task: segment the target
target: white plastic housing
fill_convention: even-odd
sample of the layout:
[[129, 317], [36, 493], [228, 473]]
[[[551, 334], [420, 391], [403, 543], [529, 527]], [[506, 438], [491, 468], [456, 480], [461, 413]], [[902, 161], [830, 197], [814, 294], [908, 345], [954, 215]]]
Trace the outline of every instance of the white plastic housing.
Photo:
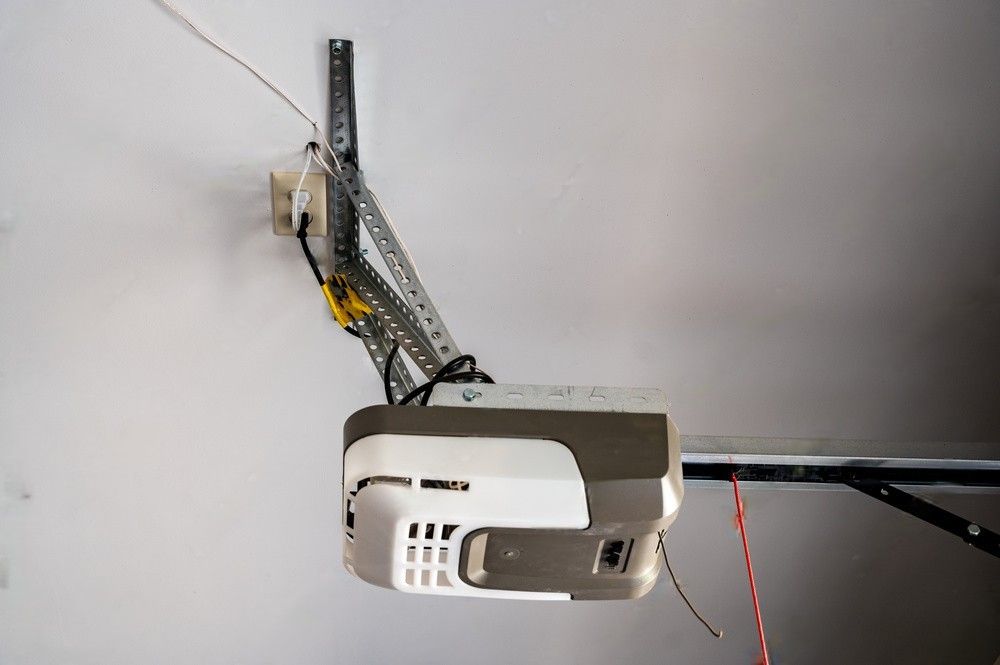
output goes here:
[[458, 575], [461, 542], [469, 532], [486, 527], [586, 529], [590, 522], [583, 479], [570, 449], [557, 441], [538, 439], [486, 438], [376, 434], [359, 439], [346, 450], [344, 460], [344, 564], [349, 572], [370, 583], [407, 592], [490, 597], [570, 600], [569, 594], [482, 589], [465, 584]]

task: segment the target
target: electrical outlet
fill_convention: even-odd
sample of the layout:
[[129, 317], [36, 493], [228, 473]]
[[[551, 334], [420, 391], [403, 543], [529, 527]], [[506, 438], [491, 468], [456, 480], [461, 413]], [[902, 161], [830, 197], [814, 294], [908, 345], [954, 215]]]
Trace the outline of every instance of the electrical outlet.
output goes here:
[[[275, 235], [290, 236], [296, 235], [291, 223], [292, 197], [302, 172], [272, 172], [271, 176], [274, 231]], [[319, 173], [307, 173], [301, 188], [301, 192], [308, 192], [312, 198], [303, 210], [311, 214], [311, 221], [308, 227], [308, 236], [327, 236], [327, 228], [326, 175]]]

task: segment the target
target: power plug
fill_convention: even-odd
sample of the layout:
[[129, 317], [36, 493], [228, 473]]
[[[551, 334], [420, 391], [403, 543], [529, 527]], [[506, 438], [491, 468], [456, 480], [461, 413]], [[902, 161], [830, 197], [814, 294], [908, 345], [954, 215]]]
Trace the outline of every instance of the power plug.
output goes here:
[[[275, 235], [292, 236], [296, 235], [292, 222], [294, 194], [302, 172], [271, 172], [273, 222]], [[297, 204], [299, 213], [308, 212], [312, 217], [307, 231], [309, 236], [326, 236], [328, 232], [327, 221], [326, 188], [326, 176], [320, 173], [307, 173], [301, 187]]]

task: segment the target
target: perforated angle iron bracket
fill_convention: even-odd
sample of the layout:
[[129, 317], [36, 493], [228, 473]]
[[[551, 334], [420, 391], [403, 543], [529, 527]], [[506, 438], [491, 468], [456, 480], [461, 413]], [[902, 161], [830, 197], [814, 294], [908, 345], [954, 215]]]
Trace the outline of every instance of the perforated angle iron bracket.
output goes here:
[[[415, 268], [390, 222], [365, 184], [363, 175], [351, 165], [345, 163], [341, 176], [347, 187], [347, 194], [362, 221], [369, 232], [400, 290], [405, 296], [405, 300], [398, 303], [402, 315], [404, 307], [409, 310], [404, 313], [410, 324], [414, 324], [413, 335], [423, 338], [428, 358], [433, 357], [441, 366], [459, 355], [454, 341], [443, 322], [440, 315], [423, 286]], [[424, 369], [433, 369], [434, 361], [414, 359]]]
[[337, 270], [344, 273], [352, 286], [372, 309], [378, 325], [386, 330], [389, 339], [395, 339], [400, 345], [401, 350], [409, 355], [425, 375], [429, 378], [442, 367], [441, 361], [435, 356], [423, 330], [421, 330], [417, 315], [382, 277], [368, 261], [361, 257], [357, 257], [352, 261], [346, 261], [338, 266]]
[[[353, 43], [348, 40], [331, 39], [330, 44], [330, 95], [331, 109], [329, 139], [340, 163], [351, 163], [358, 167], [357, 137], [353, 79]], [[353, 207], [343, 185], [334, 179], [328, 178], [328, 220], [332, 221], [334, 232], [329, 235], [330, 255], [334, 260], [341, 256], [348, 260], [358, 252], [358, 221]]]
[[[391, 335], [375, 316], [376, 308], [372, 303], [375, 284], [363, 283], [357, 276], [365, 274], [360, 262], [358, 217], [343, 183], [333, 178], [328, 178], [328, 215], [333, 231], [328, 236], [328, 252], [336, 271], [346, 273], [350, 284], [374, 311], [356, 324], [362, 342], [381, 377], [392, 347]], [[349, 40], [331, 39], [329, 43], [330, 109], [329, 139], [339, 162], [358, 164], [357, 137], [353, 79], [353, 43]], [[397, 401], [402, 393], [412, 391], [416, 385], [401, 356], [397, 354], [390, 372], [390, 386]], [[388, 298], [374, 298], [383, 301]]]
[[[363, 320], [357, 322], [357, 329], [373, 363], [380, 374], [384, 373], [385, 364], [388, 360], [392, 347], [392, 340], [387, 328], [381, 325], [374, 313], [366, 316]], [[397, 353], [393, 360], [389, 385], [394, 402], [398, 402], [403, 397], [417, 387], [400, 354]]]
[[[384, 364], [394, 340], [428, 378], [460, 353], [423, 286], [412, 263], [377, 201], [365, 185], [363, 175], [358, 170], [358, 154], [353, 79], [353, 44], [348, 40], [330, 40], [330, 88], [331, 112], [330, 141], [343, 168], [340, 180], [329, 178], [328, 200], [329, 216], [333, 227], [329, 249], [336, 271], [345, 274], [350, 284], [373, 310], [373, 315], [358, 327], [367, 350], [380, 374], [384, 372]], [[403, 296], [398, 293], [362, 255], [359, 246], [359, 225], [363, 220]], [[390, 374], [391, 387], [412, 390], [416, 385], [401, 357], [397, 356]]]

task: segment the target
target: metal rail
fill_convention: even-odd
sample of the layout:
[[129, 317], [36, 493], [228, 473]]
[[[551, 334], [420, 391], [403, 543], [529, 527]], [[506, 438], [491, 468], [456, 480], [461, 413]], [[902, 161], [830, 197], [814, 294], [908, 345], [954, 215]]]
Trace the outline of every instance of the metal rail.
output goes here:
[[777, 483], [787, 487], [797, 484], [836, 484], [852, 488], [957, 536], [968, 544], [1000, 558], [1000, 534], [937, 506], [927, 500], [900, 489], [897, 485], [947, 487], [1000, 488], [1000, 446], [992, 443], [888, 442], [816, 439], [794, 439], [681, 436], [683, 473], [685, 480], [706, 480], [729, 481], [734, 475], [742, 482]]
[[873, 480], [911, 485], [942, 484], [989, 487], [1000, 487], [1000, 445], [991, 443], [891, 442], [854, 440], [766, 438], [752, 437], [715, 437], [687, 435], [681, 437], [685, 478], [704, 480], [729, 480], [731, 473], [737, 472], [740, 480], [787, 483], [843, 483], [855, 480]]

